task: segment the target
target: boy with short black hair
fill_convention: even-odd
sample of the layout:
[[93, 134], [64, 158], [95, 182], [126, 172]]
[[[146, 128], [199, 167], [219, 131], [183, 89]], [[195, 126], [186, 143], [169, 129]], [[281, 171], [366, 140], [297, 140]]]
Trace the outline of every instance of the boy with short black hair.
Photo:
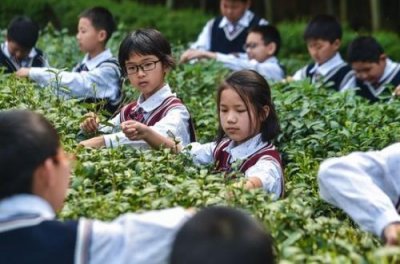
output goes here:
[[39, 26], [28, 17], [24, 16], [16, 16], [10, 23], [7, 29], [6, 41], [1, 44], [0, 53], [0, 68], [5, 67], [4, 73], [11, 73], [16, 71], [22, 67], [48, 67], [48, 63], [41, 50], [37, 49], [35, 46], [39, 36]]
[[360, 36], [355, 39], [349, 44], [347, 58], [355, 73], [354, 87], [358, 88], [356, 93], [372, 102], [378, 102], [382, 97], [391, 98], [392, 94], [392, 90], [387, 87], [392, 86], [397, 87], [400, 83], [400, 64], [392, 61], [386, 55], [383, 48], [376, 40], [376, 39], [370, 36]]
[[309, 77], [312, 83], [321, 82], [328, 85], [330, 84], [333, 89], [340, 91], [350, 88], [352, 84], [353, 73], [350, 66], [345, 62], [343, 60], [338, 51], [341, 44], [342, 33], [342, 29], [340, 24], [335, 17], [328, 15], [318, 15], [312, 19], [307, 26], [304, 33], [304, 38], [307, 44], [308, 51], [314, 62], [304, 67], [296, 72], [293, 77], [294, 80], [301, 80]]
[[208, 21], [199, 36], [196, 42], [191, 45], [190, 48], [181, 55], [181, 61], [184, 62], [190, 60], [192, 52], [196, 50], [203, 50], [227, 54], [234, 53], [244, 53], [243, 45], [245, 44], [248, 29], [257, 25], [265, 25], [269, 23], [266, 20], [257, 16], [249, 10], [251, 4], [251, 0], [220, 0], [220, 9], [221, 15]]
[[74, 67], [72, 72], [62, 71], [54, 69], [50, 72], [48, 68], [23, 68], [17, 71], [17, 76], [24, 77], [28, 77], [36, 82], [41, 86], [54, 85], [55, 79], [55, 71], [59, 73], [60, 84], [69, 89], [68, 93], [64, 93], [65, 98], [76, 98], [83, 99], [88, 102], [103, 100], [106, 102], [105, 109], [112, 113], [117, 109], [121, 99], [121, 94], [120, 90], [121, 86], [121, 74], [119, 65], [117, 60], [106, 47], [107, 42], [116, 28], [116, 25], [112, 15], [106, 8], [100, 7], [95, 7], [84, 11], [79, 16], [78, 32], [76, 37], [80, 48], [86, 54], [81, 63]]
[[222, 207], [210, 207], [199, 212], [181, 227], [176, 236], [170, 257], [170, 264], [240, 264], [244, 263], [259, 264], [271, 264], [275, 263], [276, 253], [273, 245], [273, 241], [269, 234], [265, 232], [262, 226], [248, 215], [240, 211], [234, 209]]
[[260, 26], [255, 26], [249, 29], [245, 44], [244, 45], [244, 50], [246, 50], [246, 54], [224, 54], [219, 52], [215, 52], [199, 50], [193, 51], [190, 59], [199, 59], [203, 58], [214, 59], [223, 63], [228, 68], [234, 70], [251, 69], [256, 71], [269, 81], [279, 81], [283, 79], [285, 75], [285, 72], [283, 66], [279, 64], [277, 57], [276, 57], [280, 49], [281, 43], [280, 33], [276, 27], [271, 25], [264, 25]]

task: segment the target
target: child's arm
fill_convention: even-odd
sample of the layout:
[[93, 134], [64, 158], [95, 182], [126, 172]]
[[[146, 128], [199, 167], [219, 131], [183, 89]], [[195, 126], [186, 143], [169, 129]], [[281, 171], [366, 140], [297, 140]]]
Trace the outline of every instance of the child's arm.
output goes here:
[[67, 88], [68, 92], [63, 93], [66, 97], [87, 98], [110, 98], [114, 99], [118, 93], [120, 84], [119, 86], [120, 73], [118, 69], [115, 65], [101, 65], [101, 66], [90, 71], [78, 72], [70, 72], [57, 69], [32, 67], [33, 68], [21, 68], [15, 74], [20, 77], [28, 77], [43, 87], [55, 84], [56, 78], [55, 72], [57, 72], [59, 78], [58, 80], [60, 85]]
[[397, 229], [385, 229], [393, 224], [400, 222], [400, 217], [397, 212], [395, 206], [398, 200], [400, 186], [399, 173], [398, 169], [400, 162], [400, 142], [386, 148], [380, 151], [360, 152], [356, 152], [346, 156], [338, 158], [332, 158], [325, 161], [321, 164], [318, 174], [318, 180], [320, 196], [326, 201], [342, 209], [354, 219], [363, 229], [374, 233], [379, 236], [383, 235], [388, 239], [398, 235], [386, 233]]
[[171, 139], [162, 135], [150, 127], [146, 125], [136, 121], [126, 121], [121, 124], [122, 131], [128, 139], [133, 140], [143, 140], [147, 142], [152, 148], [158, 149], [161, 147], [171, 148], [174, 152], [179, 152], [182, 150], [182, 146]]
[[203, 50], [189, 49], [182, 54], [180, 59], [180, 63], [184, 63], [191, 60], [196, 59], [204, 59], [202, 58], [209, 59], [215, 59], [217, 55], [216, 54], [218, 53]]

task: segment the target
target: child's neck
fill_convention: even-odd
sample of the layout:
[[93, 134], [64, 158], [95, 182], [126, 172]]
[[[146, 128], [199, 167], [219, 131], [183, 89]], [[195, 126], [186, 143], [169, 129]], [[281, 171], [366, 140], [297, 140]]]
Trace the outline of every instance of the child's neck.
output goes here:
[[86, 52], [88, 53], [89, 60], [90, 59], [91, 59], [95, 57], [101, 53], [105, 51], [105, 47], [101, 46], [103, 47], [100, 47], [91, 51]]

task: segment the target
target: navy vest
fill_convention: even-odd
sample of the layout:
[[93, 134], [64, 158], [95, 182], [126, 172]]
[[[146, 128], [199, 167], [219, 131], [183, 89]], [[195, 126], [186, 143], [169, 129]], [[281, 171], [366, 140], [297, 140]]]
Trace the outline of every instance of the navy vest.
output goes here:
[[[56, 220], [45, 220], [37, 224], [28, 225], [0, 232], [0, 263], [7, 263], [11, 264], [16, 263], [20, 264], [29, 263], [46, 263], [69, 264], [74, 263], [76, 242], [77, 241], [78, 221], [61, 222]], [[11, 224], [18, 226], [19, 223], [34, 221], [39, 218], [34, 215], [28, 218], [25, 214], [23, 217], [17, 217], [9, 221], [0, 223], [0, 227]]]
[[[352, 69], [350, 65], [344, 63], [333, 69], [325, 76], [323, 76], [325, 84], [329, 83], [333, 84], [329, 86], [339, 92], [341, 88], [341, 84], [346, 82], [353, 76], [352, 71]], [[311, 69], [315, 66], [315, 63], [310, 63], [306, 68], [306, 77], [311, 78], [313, 77], [314, 73], [311, 73]]]
[[248, 27], [244, 28], [235, 38], [231, 40], [227, 39], [225, 33], [224, 28], [220, 28], [219, 25], [223, 17], [219, 15], [214, 21], [211, 31], [211, 46], [210, 50], [213, 52], [218, 52], [226, 54], [233, 53], [242, 53], [246, 51], [243, 48], [247, 37], [248, 31], [251, 27], [258, 25], [261, 19], [260, 17], [254, 16], [250, 22]]
[[[104, 109], [112, 116], [119, 108], [122, 101], [122, 93], [121, 89], [122, 85], [122, 78], [120, 81], [119, 89], [120, 87], [119, 92], [117, 97], [116, 102], [110, 102], [112, 101], [108, 98], [87, 98], [83, 100], [82, 101], [86, 103], [100, 103], [96, 110], [99, 110], [101, 106], [100, 105], [104, 105]], [[100, 67], [102, 64], [106, 63], [111, 64], [117, 68], [115, 69], [121, 72], [121, 70], [118, 61], [114, 58], [110, 58], [110, 59], [100, 62], [97, 66], [96, 64], [96, 68]], [[73, 70], [76, 71], [80, 67], [77, 67]]]
[[[17, 71], [17, 69], [8, 57], [4, 54], [2, 50], [0, 48], [0, 67], [4, 67], [6, 68], [4, 72], [5, 73], [12, 73], [16, 71]], [[32, 64], [31, 63], [30, 67], [44, 67], [45, 65], [45, 60], [43, 57], [43, 52], [40, 50], [36, 48], [32, 48], [35, 49], [37, 54], [33, 57]]]
[[399, 85], [400, 83], [400, 65], [397, 65], [393, 71], [388, 77], [387, 79], [382, 81], [380, 85], [376, 88], [363, 82], [362, 80], [358, 79], [356, 79], [356, 87], [360, 88], [356, 91], [356, 94], [361, 96], [367, 99], [372, 103], [379, 101], [379, 96], [385, 96], [390, 97], [391, 95], [390, 91], [386, 87], [391, 85], [395, 87]]

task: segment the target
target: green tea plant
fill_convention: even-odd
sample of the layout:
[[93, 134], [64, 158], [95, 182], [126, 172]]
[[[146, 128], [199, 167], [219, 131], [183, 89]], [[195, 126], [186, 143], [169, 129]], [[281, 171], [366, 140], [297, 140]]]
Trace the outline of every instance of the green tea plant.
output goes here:
[[[203, 208], [212, 205], [227, 205], [246, 209], [272, 233], [277, 246], [280, 263], [397, 263], [400, 255], [398, 248], [382, 248], [379, 239], [362, 231], [341, 211], [325, 203], [319, 198], [316, 177], [320, 162], [326, 158], [343, 155], [355, 150], [366, 150], [380, 148], [399, 140], [400, 102], [397, 98], [390, 103], [370, 104], [350, 91], [343, 93], [338, 93], [320, 85], [310, 85], [307, 81], [275, 84], [271, 87], [274, 100], [280, 120], [282, 132], [275, 143], [282, 153], [285, 167], [286, 193], [284, 199], [274, 200], [262, 190], [244, 191], [234, 185], [235, 181], [225, 179], [224, 175], [214, 173], [212, 166], [196, 166], [186, 154], [173, 154], [169, 149], [153, 150], [137, 150], [126, 147], [93, 150], [78, 147], [76, 137], [81, 119], [92, 107], [75, 100], [60, 101], [50, 88], [40, 88], [32, 82], [0, 73], [0, 109], [25, 108], [41, 112], [52, 121], [61, 136], [63, 144], [67, 151], [76, 153], [77, 163], [72, 176], [66, 204], [59, 216], [64, 219], [85, 217], [109, 220], [124, 212], [149, 210], [178, 206]], [[207, 142], [215, 137], [218, 124], [215, 99], [216, 90], [220, 81], [228, 72], [221, 64], [211, 61], [203, 61], [196, 64], [180, 65], [169, 74], [168, 80], [172, 88], [186, 104], [195, 120], [199, 142]], [[48, 32], [44, 37], [48, 44], [43, 48], [49, 55], [50, 62], [55, 61], [61, 66], [71, 64], [70, 49], [74, 46], [72, 38], [63, 33]], [[128, 101], [138, 95], [130, 85], [124, 85]], [[61, 45], [59, 38], [66, 39], [65, 46]], [[183, 47], [175, 47], [178, 56]]]

